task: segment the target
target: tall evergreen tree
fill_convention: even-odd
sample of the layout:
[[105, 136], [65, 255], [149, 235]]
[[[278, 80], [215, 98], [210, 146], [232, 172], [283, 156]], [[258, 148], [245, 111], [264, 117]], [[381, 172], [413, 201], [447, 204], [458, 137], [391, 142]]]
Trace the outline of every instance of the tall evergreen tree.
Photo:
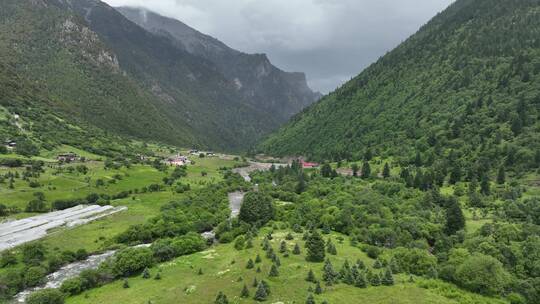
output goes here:
[[261, 302], [266, 300], [268, 296], [268, 293], [266, 289], [266, 286], [261, 282], [258, 286], [254, 296], [254, 299]]
[[388, 164], [389, 163], [385, 163], [382, 174], [383, 178], [385, 178], [385, 179], [390, 177], [390, 168]]
[[324, 241], [318, 231], [314, 230], [309, 236], [306, 242], [306, 247], [307, 253], [306, 257], [307, 261], [314, 262], [323, 262], [325, 257], [325, 245]]
[[312, 294], [309, 294], [307, 298], [305, 303], [308, 304], [316, 304], [316, 303]]
[[447, 204], [446, 215], [446, 222], [445, 231], [448, 235], [452, 235], [456, 233], [456, 232], [465, 228], [465, 218], [461, 209], [459, 205], [459, 201], [454, 197], [453, 197], [448, 200]]
[[314, 283], [315, 281], [316, 283], [316, 279], [314, 273], [312, 269], [310, 269], [306, 278], [306, 281]]
[[272, 264], [269, 274], [269, 277], [277, 277], [279, 276], [279, 272], [277, 266], [274, 264]]
[[505, 170], [504, 166], [500, 166], [497, 176], [497, 183], [501, 185], [505, 184], [506, 180], [506, 177]]
[[483, 174], [480, 186], [481, 190], [481, 193], [484, 195], [489, 195], [491, 192], [491, 187], [489, 178], [487, 174]]
[[297, 242], [295, 245], [292, 253], [296, 255], [297, 255], [301, 254], [300, 247]]
[[387, 268], [382, 278], [382, 284], [388, 286], [394, 285], [394, 280], [391, 269], [389, 268]]
[[359, 168], [358, 164], [354, 163], [351, 166], [352, 172], [354, 177], [357, 177], [358, 175]]
[[366, 179], [370, 178], [371, 176], [371, 170], [370, 165], [368, 161], [365, 161], [362, 167], [361, 178]]
[[249, 296], [249, 290], [246, 284], [244, 284], [243, 288], [240, 295], [241, 298], [248, 298]]

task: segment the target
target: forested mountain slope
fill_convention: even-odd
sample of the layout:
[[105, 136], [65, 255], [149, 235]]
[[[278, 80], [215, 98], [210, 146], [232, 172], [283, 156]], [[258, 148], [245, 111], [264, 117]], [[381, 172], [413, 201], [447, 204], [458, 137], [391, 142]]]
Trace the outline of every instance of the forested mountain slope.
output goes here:
[[447, 159], [467, 169], [480, 164], [486, 169], [502, 163], [517, 170], [529, 170], [540, 165], [540, 125], [538, 121], [540, 113], [540, 0], [459, 0], [423, 27], [414, 35], [342, 87], [293, 118], [291, 122], [261, 144], [261, 150], [278, 155], [305, 155], [319, 160], [352, 158], [359, 159], [368, 149], [384, 157], [393, 155], [402, 163], [418, 162], [429, 165], [438, 159]]
[[315, 93], [308, 87], [305, 75], [301, 73], [287, 73], [273, 66], [264, 54], [246, 54], [231, 48], [215, 38], [204, 34], [175, 19], [168, 18], [141, 8], [126, 7], [115, 8], [129, 19], [142, 27], [155, 34], [170, 38], [177, 45], [191, 54], [204, 58], [215, 64], [218, 69], [226, 78], [235, 83], [238, 91], [251, 105], [262, 109], [276, 117], [281, 122], [285, 122], [293, 115], [320, 98], [320, 93]]
[[221, 73], [214, 63], [201, 57], [191, 54], [174, 44], [169, 38], [147, 32], [101, 1], [91, 0], [44, 0], [22, 1], [5, 0], [0, 2], [0, 54], [2, 61], [14, 68], [15, 74], [40, 89], [50, 102], [49, 108], [55, 112], [100, 128], [107, 132], [140, 139], [159, 141], [177, 145], [204, 147], [223, 150], [238, 150], [248, 147], [263, 135], [279, 126], [279, 121], [273, 115], [255, 107], [238, 92], [236, 84]]

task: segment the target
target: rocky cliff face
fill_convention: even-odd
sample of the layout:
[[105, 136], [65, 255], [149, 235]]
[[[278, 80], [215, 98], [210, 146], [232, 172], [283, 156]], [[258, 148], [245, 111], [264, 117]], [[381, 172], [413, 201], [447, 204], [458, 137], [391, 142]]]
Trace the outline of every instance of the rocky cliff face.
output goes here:
[[312, 91], [307, 84], [305, 75], [301, 73], [291, 73], [285, 72], [272, 65], [265, 54], [246, 54], [229, 47], [217, 39], [199, 32], [185, 24], [177, 20], [165, 17], [143, 9], [127, 7], [120, 7], [116, 9], [130, 20], [151, 32], [168, 38], [179, 47], [191, 54], [201, 57], [214, 63], [221, 73], [235, 85], [236, 89], [251, 105], [260, 109], [282, 122], [286, 121], [292, 116], [319, 99], [321, 95]]

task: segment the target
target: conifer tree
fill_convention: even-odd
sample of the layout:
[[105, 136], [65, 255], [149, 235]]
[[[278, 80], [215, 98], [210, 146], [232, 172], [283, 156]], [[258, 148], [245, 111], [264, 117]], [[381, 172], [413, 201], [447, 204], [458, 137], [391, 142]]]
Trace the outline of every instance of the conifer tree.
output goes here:
[[124, 279], [123, 284], [123, 288], [125, 289], [130, 288], [130, 287], [129, 283], [127, 279]]
[[390, 168], [388, 164], [389, 163], [385, 163], [382, 174], [383, 178], [385, 178], [385, 179], [390, 177]]
[[280, 247], [279, 252], [282, 253], [288, 252], [287, 251], [287, 245], [285, 241], [283, 241], [280, 243]]
[[296, 255], [297, 255], [301, 254], [300, 247], [298, 243], [295, 244], [295, 245], [292, 253]]
[[220, 291], [218, 294], [214, 303], [217, 304], [228, 304], [229, 302], [226, 295], [222, 292]]
[[159, 272], [155, 275], [154, 279], [157, 280], [161, 280], [161, 274]]
[[306, 259], [311, 262], [320, 262], [324, 261], [325, 255], [325, 246], [324, 241], [318, 231], [314, 230], [307, 239], [306, 244], [307, 254]]
[[488, 174], [483, 174], [480, 186], [481, 190], [481, 193], [484, 195], [489, 195], [491, 191], [490, 190], [490, 181], [488, 176], [486, 175]]
[[199, 268], [198, 273], [198, 275], [203, 275], [203, 271], [202, 268]]
[[382, 284], [386, 286], [390, 286], [394, 285], [394, 279], [391, 271], [390, 268], [387, 268], [382, 279]]
[[258, 286], [254, 296], [254, 299], [257, 301], [264, 301], [267, 299], [268, 295], [267, 291], [265, 287], [261, 282]]
[[240, 295], [241, 298], [248, 298], [249, 296], [249, 290], [246, 284], [244, 284], [243, 288]]
[[327, 286], [331, 286], [334, 284], [337, 277], [337, 275], [330, 260], [328, 259], [327, 259], [323, 268], [323, 279], [325, 283]]
[[381, 282], [379, 274], [375, 273], [373, 274], [372, 274], [370, 282], [372, 286], [378, 286], [382, 283]]
[[252, 287], [258, 287], [259, 283], [257, 279], [258, 278], [254, 278], [252, 285]]
[[279, 276], [279, 274], [277, 266], [274, 264], [272, 264], [269, 274], [270, 277], [275, 277]]
[[323, 292], [322, 289], [322, 288], [319, 281], [317, 281], [314, 293], [318, 295], [321, 294]]
[[309, 294], [306, 300], [306, 304], [314, 304], [316, 303], [312, 294]]
[[501, 166], [499, 169], [497, 177], [497, 183], [501, 185], [505, 184], [506, 178], [505, 174], [505, 170], [504, 166]]
[[306, 278], [306, 281], [311, 282], [316, 282], [316, 279], [314, 273], [312, 269], [310, 269]]
[[259, 267], [257, 267], [256, 271], [257, 273], [261, 273], [261, 268]]
[[367, 287], [367, 283], [366, 278], [364, 273], [362, 272], [361, 274], [360, 272], [356, 278], [355, 282], [355, 286], [361, 288], [365, 288]]
[[254, 267], [254, 263], [252, 259], [250, 258], [247, 263], [246, 268], [247, 269], [253, 269]]
[[352, 172], [354, 177], [357, 177], [358, 175], [359, 168], [358, 164], [354, 163], [351, 166]]
[[370, 165], [368, 161], [365, 161], [362, 167], [361, 178], [366, 179], [370, 178], [371, 174], [371, 170]]
[[446, 221], [445, 232], [449, 235], [453, 235], [458, 231], [464, 229], [465, 225], [465, 218], [461, 209], [459, 205], [459, 201], [454, 197], [453, 197], [448, 200], [447, 204], [448, 204], [446, 211]]
[[255, 263], [261, 263], [262, 261], [262, 260], [259, 254], [257, 254], [255, 261]]
[[286, 237], [286, 240], [293, 240], [294, 238], [294, 237], [290, 232], [286, 235], [285, 239]]

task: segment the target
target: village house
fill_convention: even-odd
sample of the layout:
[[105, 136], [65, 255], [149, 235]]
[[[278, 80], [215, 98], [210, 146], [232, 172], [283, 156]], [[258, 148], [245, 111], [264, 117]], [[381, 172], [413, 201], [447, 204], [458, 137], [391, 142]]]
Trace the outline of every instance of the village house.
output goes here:
[[67, 153], [64, 153], [60, 154], [57, 156], [57, 160], [61, 162], [72, 162], [77, 161], [81, 158], [75, 153], [71, 152]]
[[307, 169], [314, 168], [318, 168], [320, 164], [312, 162], [307, 162], [302, 159], [299, 159], [299, 161], [302, 166], [302, 168]]
[[176, 156], [169, 158], [166, 161], [167, 164], [171, 166], [183, 166], [189, 164], [190, 162], [188, 158], [186, 156], [176, 155]]

